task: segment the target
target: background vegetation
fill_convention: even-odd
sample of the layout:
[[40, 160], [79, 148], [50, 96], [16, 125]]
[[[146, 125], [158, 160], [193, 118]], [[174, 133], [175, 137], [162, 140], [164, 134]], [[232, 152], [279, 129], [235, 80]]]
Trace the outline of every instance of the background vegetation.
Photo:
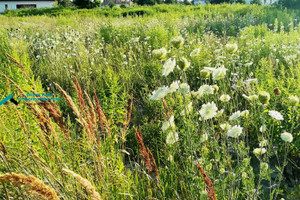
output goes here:
[[[17, 106], [9, 102], [0, 107], [0, 174], [14, 173], [34, 176], [53, 189], [59, 199], [101, 199], [137, 199], [215, 199], [274, 199], [299, 199], [299, 132], [299, 106], [290, 106], [288, 98], [293, 95], [300, 96], [300, 79], [299, 45], [300, 39], [299, 10], [253, 5], [232, 5], [222, 4], [204, 6], [158, 5], [150, 7], [110, 8], [82, 10], [61, 8], [10, 11], [0, 17], [0, 64], [1, 74], [0, 89], [1, 99], [12, 93], [16, 99], [27, 93], [51, 93], [62, 99], [55, 105], [26, 105], [23, 101]], [[19, 175], [12, 177], [0, 175], [0, 199], [53, 199], [57, 198], [50, 189]], [[150, 100], [149, 96], [163, 86], [169, 86], [175, 80], [188, 84], [190, 91], [197, 91], [202, 85], [214, 85], [214, 93], [199, 99], [179, 91], [165, 96], [164, 100]], [[207, 102], [215, 102], [218, 108], [224, 111], [219, 117], [200, 122], [198, 112]], [[167, 139], [169, 134], [162, 130], [162, 124], [174, 116], [178, 138], [174, 144]], [[228, 70], [222, 80], [214, 80], [211, 76], [203, 78], [203, 68], [217, 68], [223, 65]], [[238, 138], [229, 138], [221, 127], [223, 123], [243, 126], [243, 135]], [[161, 75], [163, 67], [169, 58], [176, 60], [180, 67], [189, 65], [188, 70], [176, 69], [166, 77]], [[269, 105], [251, 102], [242, 97], [256, 94], [266, 90], [270, 95]], [[269, 140], [264, 155], [255, 155], [253, 151], [265, 139]], [[229, 117], [235, 112], [249, 110], [248, 118], [240, 117], [230, 122]], [[279, 110], [285, 120], [279, 122], [268, 115], [269, 110]], [[285, 142], [279, 136], [284, 131], [290, 132], [294, 138], [291, 143]], [[154, 56], [153, 49], [165, 48], [168, 52], [159, 58]], [[180, 114], [191, 101], [194, 109], [186, 116]], [[220, 95], [230, 94], [231, 100], [226, 103], [220, 100]], [[176, 41], [175, 36], [181, 36], [184, 43]], [[263, 124], [267, 127], [265, 132], [260, 130]], [[277, 86], [281, 94], [273, 91]]]

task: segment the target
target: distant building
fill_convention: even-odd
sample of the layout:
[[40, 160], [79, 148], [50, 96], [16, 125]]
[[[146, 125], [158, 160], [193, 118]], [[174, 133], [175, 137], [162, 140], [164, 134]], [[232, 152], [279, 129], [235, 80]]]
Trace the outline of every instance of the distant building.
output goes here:
[[0, 0], [0, 13], [6, 12], [5, 11], [6, 9], [11, 10], [19, 9], [24, 8], [39, 8], [48, 7], [52, 7], [54, 6], [55, 0]]

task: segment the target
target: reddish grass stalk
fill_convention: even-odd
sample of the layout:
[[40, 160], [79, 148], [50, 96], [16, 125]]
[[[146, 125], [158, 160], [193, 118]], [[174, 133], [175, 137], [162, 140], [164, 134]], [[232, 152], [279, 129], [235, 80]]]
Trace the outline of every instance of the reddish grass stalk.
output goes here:
[[96, 93], [95, 92], [94, 96], [96, 104], [97, 112], [98, 116], [101, 129], [101, 131], [105, 132], [103, 131], [105, 131], [104, 126], [104, 124], [107, 130], [109, 135], [111, 132], [111, 131], [108, 120], [107, 119], [101, 106], [97, 97]]
[[170, 115], [167, 104], [164, 98], [162, 98], [163, 105], [165, 110], [166, 115], [168, 118], [169, 120], [170, 116]]
[[4, 52], [5, 55], [14, 63], [21, 68], [22, 72], [25, 76], [29, 78], [29, 76], [25, 69], [23, 65], [10, 55], [8, 53]]
[[200, 171], [201, 174], [203, 178], [206, 185], [206, 191], [208, 192], [208, 196], [210, 200], [217, 200], [216, 196], [215, 195], [213, 184], [211, 180], [209, 179], [204, 170], [198, 162], [197, 165], [197, 166]]
[[82, 114], [84, 114], [85, 106], [85, 102], [82, 90], [78, 81], [76, 77], [75, 76], [73, 77], [74, 81], [73, 84], [76, 91], [78, 97], [79, 107], [80, 110]]
[[159, 175], [157, 166], [154, 158], [153, 155], [149, 149], [149, 148], [144, 145], [143, 138], [141, 131], [141, 127], [139, 127], [139, 132], [134, 126], [133, 128], [135, 132], [136, 138], [136, 139], [140, 146], [140, 150], [142, 158], [143, 158], [144, 164], [146, 167], [149, 175], [152, 176], [153, 176], [153, 173], [155, 173], [155, 178], [156, 176], [157, 181], [159, 181]]

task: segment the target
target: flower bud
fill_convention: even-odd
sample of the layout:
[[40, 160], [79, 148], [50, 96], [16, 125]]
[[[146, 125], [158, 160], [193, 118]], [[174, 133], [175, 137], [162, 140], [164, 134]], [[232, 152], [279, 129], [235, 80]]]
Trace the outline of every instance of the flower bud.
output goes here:
[[214, 87], [214, 91], [216, 94], [219, 90], [219, 86], [217, 85], [212, 85], [213, 89]]
[[204, 69], [200, 71], [200, 74], [201, 78], [205, 78], [206, 79], [210, 77], [210, 71], [206, 69]]
[[236, 43], [232, 44], [226, 44], [225, 47], [226, 51], [230, 52], [228, 53], [233, 53], [237, 51], [238, 47]]
[[299, 103], [299, 98], [296, 96], [290, 96], [289, 98], [288, 96], [287, 103], [289, 106], [297, 106]]
[[177, 62], [177, 64], [181, 70], [182, 70], [186, 71], [189, 67], [190, 66], [190, 62], [188, 62], [188, 61], [185, 57], [181, 57]]
[[264, 91], [260, 91], [262, 92], [259, 92], [258, 98], [259, 100], [262, 104], [268, 104], [270, 99], [270, 94]]
[[273, 91], [274, 94], [276, 95], [280, 95], [281, 93], [281, 92], [277, 86]]
[[184, 41], [183, 37], [179, 36], [177, 36], [173, 38], [171, 42], [171, 43], [175, 48], [179, 48], [183, 46], [184, 45]]
[[167, 50], [164, 48], [160, 48], [162, 49], [156, 49], [152, 51], [152, 54], [154, 58], [161, 59], [165, 58], [167, 54]]

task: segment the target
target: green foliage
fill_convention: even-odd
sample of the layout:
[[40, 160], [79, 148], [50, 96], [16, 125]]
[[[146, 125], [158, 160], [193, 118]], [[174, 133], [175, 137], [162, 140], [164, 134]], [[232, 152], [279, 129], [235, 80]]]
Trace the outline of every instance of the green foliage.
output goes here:
[[249, 3], [253, 4], [262, 5], [262, 4], [261, 0], [251, 0], [251, 2]]
[[[38, 117], [30, 107], [23, 102], [16, 106], [10, 102], [0, 106], [0, 174], [12, 172], [36, 176], [56, 191], [61, 199], [90, 199], [88, 192], [73, 178], [63, 173], [63, 168], [68, 168], [89, 180], [103, 199], [207, 199], [206, 185], [196, 165], [200, 164], [212, 182], [218, 199], [298, 199], [299, 195], [299, 165], [300, 127], [299, 123], [300, 109], [295, 103], [291, 106], [288, 102], [290, 96], [300, 96], [300, 80], [299, 45], [300, 31], [298, 10], [282, 10], [276, 7], [238, 4], [234, 5], [223, 4], [219, 5], [191, 6], [177, 5], [134, 6], [126, 8], [109, 7], [89, 9], [61, 8], [8, 11], [0, 17], [0, 100], [12, 93], [17, 100], [23, 94], [2, 73], [12, 80], [26, 93], [51, 93], [62, 99], [55, 104], [62, 114], [70, 140], [50, 112], [36, 105], [46, 120], [48, 129], [43, 127], [43, 117]], [[153, 154], [159, 173], [159, 179], [147, 171], [133, 128], [140, 126], [144, 143]], [[7, 183], [0, 183], [0, 199], [32, 199], [28, 192]], [[213, 102], [219, 110], [218, 116], [205, 120], [199, 112], [203, 105]], [[112, 132], [105, 127], [102, 131], [94, 98], [95, 92]], [[75, 75], [84, 93], [86, 107], [81, 112], [79, 97], [72, 82]], [[160, 88], [171, 87], [175, 87], [164, 95], [165, 108], [161, 100], [150, 100], [150, 96]], [[59, 84], [73, 100], [81, 115], [77, 115], [54, 84]], [[234, 138], [228, 136], [228, 130], [223, 127], [224, 123], [242, 127], [241, 136]], [[167, 76], [161, 75], [168, 59], [175, 60], [175, 66]], [[254, 97], [263, 91], [267, 92], [267, 105], [263, 105]], [[285, 131], [291, 133], [294, 138], [291, 143], [283, 141], [280, 134]], [[264, 140], [265, 155], [255, 155], [254, 151]], [[271, 110], [280, 112], [284, 120], [276, 120], [269, 115]], [[94, 122], [98, 125], [93, 130], [97, 142], [91, 142], [89, 132]], [[126, 124], [130, 102], [133, 95], [133, 105], [130, 123]], [[174, 117], [174, 125], [162, 130], [170, 116]], [[223, 76], [215, 72], [214, 68], [223, 68], [227, 69]], [[163, 56], [153, 56], [154, 49], [161, 49]], [[222, 100], [221, 95], [230, 95], [228, 102]], [[179, 139], [172, 143], [173, 130]], [[277, 87], [282, 92], [278, 95], [272, 91]], [[90, 105], [86, 96], [90, 97], [94, 109]], [[184, 92], [184, 86], [189, 86], [189, 92]], [[84, 121], [92, 125], [84, 128]], [[10, 59], [5, 53], [11, 55], [15, 60]], [[238, 117], [232, 120], [234, 112]], [[173, 41], [176, 36], [178, 45]], [[93, 119], [93, 110], [97, 117]]]

